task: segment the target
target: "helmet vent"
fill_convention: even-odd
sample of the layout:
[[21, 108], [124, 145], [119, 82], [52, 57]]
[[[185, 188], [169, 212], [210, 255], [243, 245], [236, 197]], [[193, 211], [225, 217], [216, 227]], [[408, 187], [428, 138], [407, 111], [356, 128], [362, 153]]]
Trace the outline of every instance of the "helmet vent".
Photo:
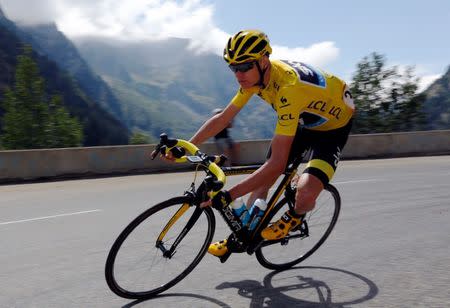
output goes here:
[[233, 45], [233, 50], [237, 51], [238, 50], [240, 45], [241, 45], [241, 43], [244, 38], [245, 37], [240, 36], [242, 37], [239, 37], [236, 41], [234, 47]]
[[263, 40], [264, 41], [260, 41], [250, 52], [251, 53], [258, 53], [262, 51], [266, 46], [267, 45], [267, 41]]
[[250, 48], [253, 43], [259, 38], [255, 36], [253, 36], [244, 42], [244, 43], [242, 47], [239, 52], [240, 56], [241, 55], [246, 52], [248, 48]]

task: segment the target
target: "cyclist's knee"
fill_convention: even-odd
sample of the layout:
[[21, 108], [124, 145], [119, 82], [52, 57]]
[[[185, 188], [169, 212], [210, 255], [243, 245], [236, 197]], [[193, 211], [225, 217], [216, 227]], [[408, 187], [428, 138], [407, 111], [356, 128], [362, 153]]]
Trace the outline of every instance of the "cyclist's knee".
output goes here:
[[311, 210], [315, 207], [315, 202], [318, 196], [323, 189], [323, 185], [321, 181], [316, 177], [312, 175], [308, 174], [302, 174], [298, 182], [296, 196], [296, 209], [302, 212], [306, 212]]

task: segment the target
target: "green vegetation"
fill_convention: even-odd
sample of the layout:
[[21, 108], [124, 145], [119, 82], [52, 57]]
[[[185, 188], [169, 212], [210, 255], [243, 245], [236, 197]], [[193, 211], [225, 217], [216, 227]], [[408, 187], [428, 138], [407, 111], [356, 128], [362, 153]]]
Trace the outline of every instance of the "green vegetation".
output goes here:
[[1, 143], [4, 148], [9, 150], [18, 149], [51, 148], [81, 146], [83, 137], [82, 126], [76, 118], [71, 116], [63, 105], [61, 97], [55, 95], [49, 99], [45, 91], [44, 79], [39, 74], [39, 70], [37, 65], [32, 58], [32, 51], [28, 46], [24, 51], [23, 55], [18, 56], [14, 87], [6, 90], [5, 97], [1, 105], [4, 112], [3, 119], [3, 132], [1, 136]]
[[397, 67], [386, 68], [386, 58], [379, 54], [373, 53], [368, 57], [364, 57], [362, 61], [358, 63], [356, 72], [350, 87], [356, 106], [356, 115], [353, 130], [354, 133], [374, 133], [404, 131], [421, 130], [426, 128], [426, 120], [423, 108], [426, 97], [424, 94], [416, 95], [418, 84], [418, 79], [413, 76], [413, 67], [409, 67], [402, 73], [399, 72]]
[[134, 145], [143, 144], [149, 144], [151, 143], [153, 139], [149, 136], [146, 134], [138, 132], [133, 133], [133, 134], [130, 139], [130, 144]]
[[[34, 46], [41, 45], [45, 45], [46, 40], [38, 38], [34, 39], [30, 34], [18, 27], [12, 22], [0, 15], [0, 100], [5, 100], [6, 89], [13, 87], [14, 82], [18, 56], [22, 54], [24, 44], [32, 45], [33, 50], [31, 53], [32, 58], [36, 63], [39, 69], [40, 74], [45, 81], [45, 93], [53, 95], [59, 95], [64, 103], [64, 106], [71, 115], [78, 118], [83, 127], [83, 146], [113, 145], [122, 144], [128, 144], [128, 139], [129, 131], [125, 124], [116, 118], [109, 112], [109, 108], [103, 108], [99, 102], [94, 98], [87, 94], [79, 84], [77, 79], [64, 70], [54, 61], [53, 57]], [[65, 58], [67, 62], [71, 62], [70, 59], [73, 54], [70, 49], [63, 49], [55, 52], [62, 54], [66, 54]], [[101, 88], [92, 81], [91, 85], [93, 89], [101, 90]], [[91, 80], [84, 75], [80, 74], [80, 79], [84, 79]], [[4, 110], [0, 107], [0, 119], [2, 118]], [[3, 122], [0, 122], [0, 135], [2, 130]], [[103, 94], [99, 94], [107, 100], [108, 96]], [[51, 100], [47, 97], [46, 102]]]

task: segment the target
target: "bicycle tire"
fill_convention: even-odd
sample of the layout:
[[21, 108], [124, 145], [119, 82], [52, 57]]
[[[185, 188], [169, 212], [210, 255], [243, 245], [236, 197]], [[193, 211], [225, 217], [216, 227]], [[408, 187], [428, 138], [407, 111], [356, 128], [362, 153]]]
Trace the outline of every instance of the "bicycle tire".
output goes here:
[[[195, 236], [199, 234], [198, 241], [202, 242], [190, 241], [185, 237], [178, 246], [175, 254], [170, 259], [163, 256], [161, 249], [157, 247], [153, 241], [162, 235], [169, 240], [176, 238], [175, 228], [182, 228], [186, 225], [184, 222], [191, 217], [190, 213], [198, 207], [192, 206], [167, 228], [168, 223], [173, 216], [167, 212], [175, 213], [184, 204], [190, 204], [191, 198], [184, 196], [170, 199], [153, 206], [136, 217], [119, 235], [112, 246], [105, 265], [105, 278], [110, 289], [118, 296], [131, 299], [143, 299], [150, 298], [172, 287], [188, 275], [198, 264], [206, 253], [215, 231], [215, 216], [210, 208], [202, 209], [199, 219], [206, 220], [207, 224], [202, 221], [198, 221], [190, 228], [185, 236]], [[173, 272], [173, 267], [184, 262], [189, 262], [181, 267], [180, 272], [176, 271], [175, 276], [166, 282], [160, 282]], [[193, 252], [193, 258], [189, 260], [184, 256], [180, 257], [178, 250], [184, 249], [189, 253]], [[134, 251], [145, 247], [144, 256], [137, 258]], [[203, 231], [198, 232], [197, 228], [204, 228], [206, 224], [207, 231], [203, 240], [202, 235]], [[135, 282], [129, 281], [128, 275], [138, 275]], [[158, 270], [163, 271], [161, 276], [148, 274]], [[122, 251], [126, 248], [133, 248], [133, 252], [128, 254]], [[144, 265], [138, 265], [137, 262], [150, 263], [151, 269]], [[192, 247], [201, 242], [198, 253]], [[141, 230], [145, 231], [143, 237], [138, 235]], [[136, 265], [128, 259], [137, 259]], [[175, 233], [172, 239], [167, 235]], [[141, 280], [148, 280], [149, 286]], [[183, 240], [187, 241], [188, 245], [183, 245]], [[149, 236], [152, 232], [156, 237]], [[161, 228], [155, 227], [159, 223]], [[132, 244], [126, 242], [128, 239]]]
[[[341, 201], [340, 196], [336, 188], [328, 183], [317, 200], [315, 208], [306, 214], [305, 220], [308, 227], [309, 233], [308, 237], [302, 237], [300, 229], [291, 233], [282, 240], [270, 241], [263, 241], [262, 245], [255, 251], [256, 258], [261, 265], [269, 269], [278, 270], [285, 270], [303, 261], [313, 254], [325, 241], [328, 237], [336, 224], [339, 214], [341, 206]], [[274, 209], [272, 221], [276, 221], [277, 214], [280, 215], [287, 209], [284, 205], [289, 201], [285, 198], [278, 203]], [[321, 201], [329, 202], [327, 204], [329, 214], [322, 216], [331, 220], [327, 222], [320, 224], [320, 217], [317, 217], [320, 211], [324, 212], [324, 206]], [[290, 257], [285, 252], [294, 253], [294, 259], [285, 261], [284, 258], [289, 259]], [[274, 249], [280, 246], [286, 246], [281, 253]], [[323, 226], [327, 224], [323, 232], [319, 232], [319, 226]], [[301, 249], [296, 248], [297, 245], [302, 246]], [[308, 241], [306, 245], [302, 241]], [[306, 246], [310, 248], [302, 248]], [[315, 238], [310, 238], [312, 235]]]

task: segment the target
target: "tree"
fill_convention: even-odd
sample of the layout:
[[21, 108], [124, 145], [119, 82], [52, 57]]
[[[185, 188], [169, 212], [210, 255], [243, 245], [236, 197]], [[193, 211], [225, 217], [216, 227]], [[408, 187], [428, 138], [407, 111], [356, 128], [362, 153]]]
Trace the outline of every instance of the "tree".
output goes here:
[[3, 133], [1, 137], [2, 146], [6, 149], [21, 149], [80, 146], [83, 138], [82, 127], [77, 118], [71, 117], [63, 105], [60, 96], [54, 96], [49, 99], [45, 91], [45, 83], [43, 78], [39, 74], [39, 70], [37, 65], [32, 58], [32, 51], [30, 47], [25, 47], [22, 55], [18, 56], [18, 61], [16, 69], [14, 87], [6, 90], [3, 106], [4, 113], [3, 120]]
[[357, 69], [350, 87], [354, 99], [357, 112], [354, 124], [353, 132], [362, 133], [370, 133], [400, 131], [417, 129], [421, 129], [425, 127], [425, 119], [423, 115], [422, 108], [425, 96], [416, 94], [418, 86], [418, 79], [413, 76], [413, 67], [407, 67], [402, 74], [397, 67], [385, 68], [386, 58], [378, 53], [373, 53], [368, 57], [364, 57], [362, 61], [357, 65]]
[[49, 104], [49, 120], [46, 128], [46, 132], [48, 135], [48, 141], [47, 147], [55, 148], [60, 147], [74, 147], [82, 145], [83, 133], [82, 125], [75, 117], [71, 117], [69, 113], [63, 105], [61, 96], [53, 96]]
[[382, 122], [379, 113], [383, 95], [383, 89], [382, 82], [392, 74], [392, 71], [387, 71], [384, 69], [385, 61], [385, 57], [374, 52], [370, 57], [364, 57], [362, 61], [357, 64], [357, 70], [354, 76], [350, 89], [354, 99], [357, 112], [357, 115], [354, 122], [354, 132], [367, 133], [373, 132], [374, 129], [381, 126]]

